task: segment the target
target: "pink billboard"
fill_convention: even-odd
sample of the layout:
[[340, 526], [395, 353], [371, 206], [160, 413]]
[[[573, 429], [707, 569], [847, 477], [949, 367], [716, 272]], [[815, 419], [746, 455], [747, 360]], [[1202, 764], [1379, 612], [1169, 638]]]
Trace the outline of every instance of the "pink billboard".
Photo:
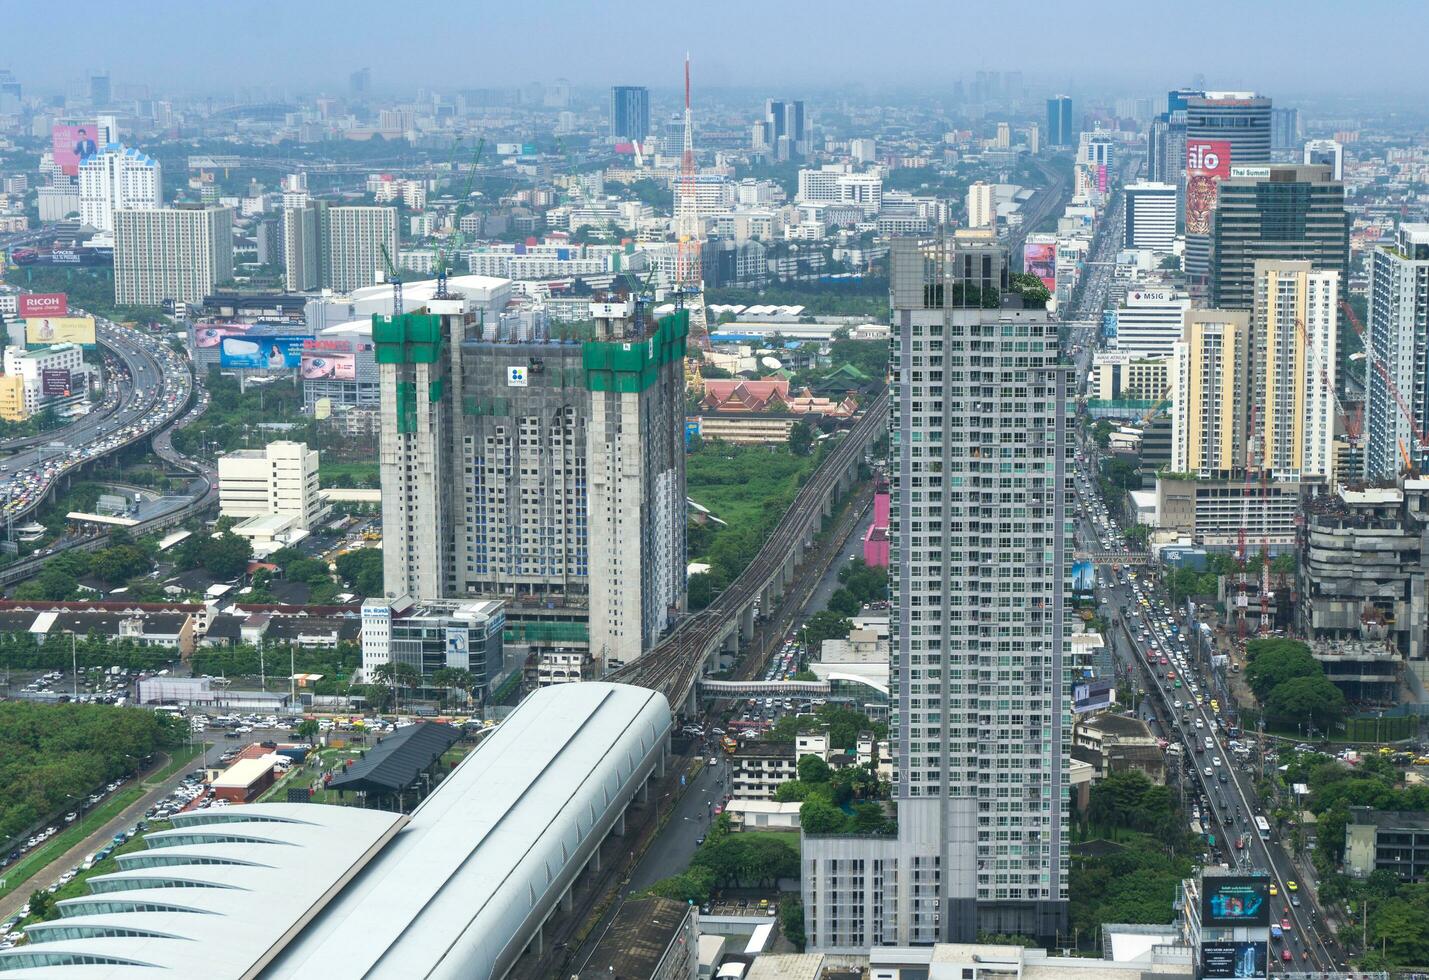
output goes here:
[[53, 125], [52, 130], [52, 153], [55, 162], [66, 175], [74, 176], [78, 174], [79, 164], [99, 151], [98, 137], [99, 133], [96, 123], [82, 123], [74, 125]]
[[304, 350], [301, 356], [301, 376], [306, 379], [355, 380], [355, 355], [348, 353], [332, 353]]
[[223, 337], [230, 336], [240, 336], [246, 333], [252, 328], [251, 324], [230, 323], [213, 321], [200, 321], [194, 325], [195, 347], [204, 348], [218, 347]]
[[1024, 273], [1037, 276], [1050, 292], [1055, 292], [1056, 242], [1039, 243], [1027, 242], [1024, 244], [1023, 261]]

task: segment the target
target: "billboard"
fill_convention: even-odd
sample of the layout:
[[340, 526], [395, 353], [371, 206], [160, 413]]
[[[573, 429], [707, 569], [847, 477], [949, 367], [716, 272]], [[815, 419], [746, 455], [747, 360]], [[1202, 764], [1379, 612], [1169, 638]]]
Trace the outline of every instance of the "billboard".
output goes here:
[[245, 370], [279, 370], [301, 368], [303, 345], [308, 338], [300, 336], [283, 336], [279, 335], [248, 338], [240, 336], [224, 336], [219, 339], [219, 363], [222, 368]]
[[67, 396], [71, 393], [71, 372], [67, 369], [43, 369], [41, 373], [41, 394], [46, 397]]
[[301, 376], [305, 379], [355, 380], [356, 372], [355, 355], [351, 353], [333, 353], [308, 349], [302, 349], [300, 366]]
[[1026, 274], [1036, 275], [1051, 292], [1055, 292], [1056, 246], [1055, 242], [1039, 243], [1025, 242], [1023, 252], [1023, 269]]
[[1270, 879], [1264, 876], [1212, 876], [1202, 878], [1202, 922], [1204, 926], [1223, 927], [1243, 926], [1268, 927], [1270, 908], [1268, 888]]
[[1080, 713], [1107, 708], [1115, 702], [1115, 689], [1113, 681], [1109, 679], [1094, 679], [1073, 684], [1073, 713]]
[[40, 317], [65, 317], [68, 313], [67, 295], [63, 293], [26, 293], [18, 296], [18, 315], [23, 318]]
[[1268, 974], [1268, 950], [1265, 942], [1245, 942], [1220, 941], [1216, 942], [1201, 942], [1201, 977], [1211, 980], [1264, 980]]
[[1210, 216], [1215, 207], [1218, 182], [1230, 176], [1231, 156], [1231, 145], [1229, 141], [1215, 140], [1187, 141], [1186, 194], [1186, 234], [1205, 235], [1210, 233]]
[[1072, 575], [1074, 592], [1083, 593], [1093, 593], [1097, 577], [1094, 564], [1089, 561], [1078, 561], [1073, 564]]
[[230, 323], [215, 321], [200, 321], [194, 325], [194, 343], [197, 348], [207, 348], [218, 347], [223, 337], [241, 335], [246, 333], [253, 328], [254, 324]]
[[507, 387], [528, 387], [528, 367], [525, 365], [514, 366], [507, 367]]
[[76, 176], [81, 162], [98, 152], [100, 147], [98, 142], [99, 130], [97, 124], [88, 122], [72, 125], [54, 125], [51, 132], [52, 142], [52, 153], [55, 163], [65, 175]]
[[27, 318], [25, 335], [27, 348], [41, 347], [64, 343], [79, 344], [91, 350], [96, 344], [95, 322], [92, 317], [64, 317]]

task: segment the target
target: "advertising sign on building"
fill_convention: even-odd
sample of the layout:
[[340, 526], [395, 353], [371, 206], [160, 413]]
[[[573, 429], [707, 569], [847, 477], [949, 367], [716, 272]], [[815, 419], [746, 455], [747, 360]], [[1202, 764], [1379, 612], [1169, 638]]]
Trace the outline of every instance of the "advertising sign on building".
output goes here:
[[80, 344], [87, 349], [93, 349], [96, 343], [95, 322], [92, 317], [46, 317], [26, 319], [25, 342], [27, 347], [35, 348], [64, 343]]
[[252, 338], [237, 336], [224, 336], [219, 341], [220, 367], [241, 370], [269, 370], [296, 369], [301, 366], [303, 345], [308, 338], [300, 336], [268, 336]]
[[1078, 683], [1073, 686], [1073, 705], [1074, 713], [1080, 713], [1107, 708], [1114, 702], [1114, 682], [1109, 679], [1094, 679], [1089, 681]]
[[1204, 926], [1226, 927], [1243, 926], [1267, 927], [1269, 923], [1269, 878], [1264, 876], [1206, 876], [1202, 883], [1202, 922]]
[[1231, 145], [1229, 141], [1213, 140], [1187, 141], [1186, 216], [1186, 234], [1205, 235], [1210, 233], [1210, 216], [1216, 205], [1218, 183], [1231, 175]]
[[507, 387], [528, 387], [528, 368], [524, 365], [519, 366], [508, 366], [507, 373]]
[[18, 315], [23, 318], [63, 317], [68, 315], [67, 295], [63, 293], [25, 293], [18, 296]]
[[1201, 947], [1201, 976], [1210, 980], [1264, 980], [1268, 974], [1268, 949], [1264, 942], [1246, 942], [1221, 941], [1217, 942], [1202, 942]]
[[194, 325], [194, 343], [197, 348], [210, 348], [219, 346], [222, 337], [240, 335], [246, 333], [253, 328], [254, 324], [231, 323], [216, 321], [200, 321]]
[[61, 397], [68, 396], [71, 392], [71, 373], [69, 369], [43, 369], [41, 373], [41, 392], [44, 397]]
[[1037, 276], [1050, 292], [1055, 292], [1055, 280], [1057, 247], [1055, 242], [1024, 242], [1023, 267], [1024, 273]]
[[71, 176], [77, 176], [80, 163], [97, 153], [100, 148], [98, 141], [99, 131], [96, 123], [82, 123], [74, 125], [53, 125], [52, 130], [52, 153], [54, 161], [64, 174]]
[[355, 354], [349, 353], [331, 353], [304, 348], [301, 354], [301, 373], [303, 378], [313, 380], [323, 379], [342, 380], [355, 380], [356, 374]]

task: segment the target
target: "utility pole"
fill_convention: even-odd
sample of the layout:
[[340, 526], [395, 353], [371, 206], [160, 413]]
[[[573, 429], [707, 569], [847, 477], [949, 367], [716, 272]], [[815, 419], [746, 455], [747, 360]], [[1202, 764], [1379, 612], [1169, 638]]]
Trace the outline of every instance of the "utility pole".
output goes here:
[[266, 674], [264, 662], [264, 641], [260, 637], [259, 646], [260, 668], [260, 689], [266, 692]]
[[72, 679], [73, 701], [78, 702], [78, 683], [77, 664], [76, 635], [71, 630], [72, 674]]

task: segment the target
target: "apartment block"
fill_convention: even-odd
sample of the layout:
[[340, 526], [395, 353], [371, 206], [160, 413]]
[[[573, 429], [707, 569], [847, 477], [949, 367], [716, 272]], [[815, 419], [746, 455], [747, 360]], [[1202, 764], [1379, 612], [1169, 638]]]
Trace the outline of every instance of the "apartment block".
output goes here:
[[1243, 311], [1187, 310], [1183, 338], [1174, 345], [1173, 358], [1172, 455], [1171, 468], [1180, 473], [1193, 473], [1202, 478], [1227, 477], [1242, 471], [1246, 463], [1247, 409], [1249, 402], [1249, 314]]
[[187, 303], [200, 303], [217, 285], [233, 277], [232, 211], [212, 206], [161, 209], [120, 209], [115, 211], [115, 247], [114, 254], [115, 302], [120, 305], [159, 306], [166, 300]]

